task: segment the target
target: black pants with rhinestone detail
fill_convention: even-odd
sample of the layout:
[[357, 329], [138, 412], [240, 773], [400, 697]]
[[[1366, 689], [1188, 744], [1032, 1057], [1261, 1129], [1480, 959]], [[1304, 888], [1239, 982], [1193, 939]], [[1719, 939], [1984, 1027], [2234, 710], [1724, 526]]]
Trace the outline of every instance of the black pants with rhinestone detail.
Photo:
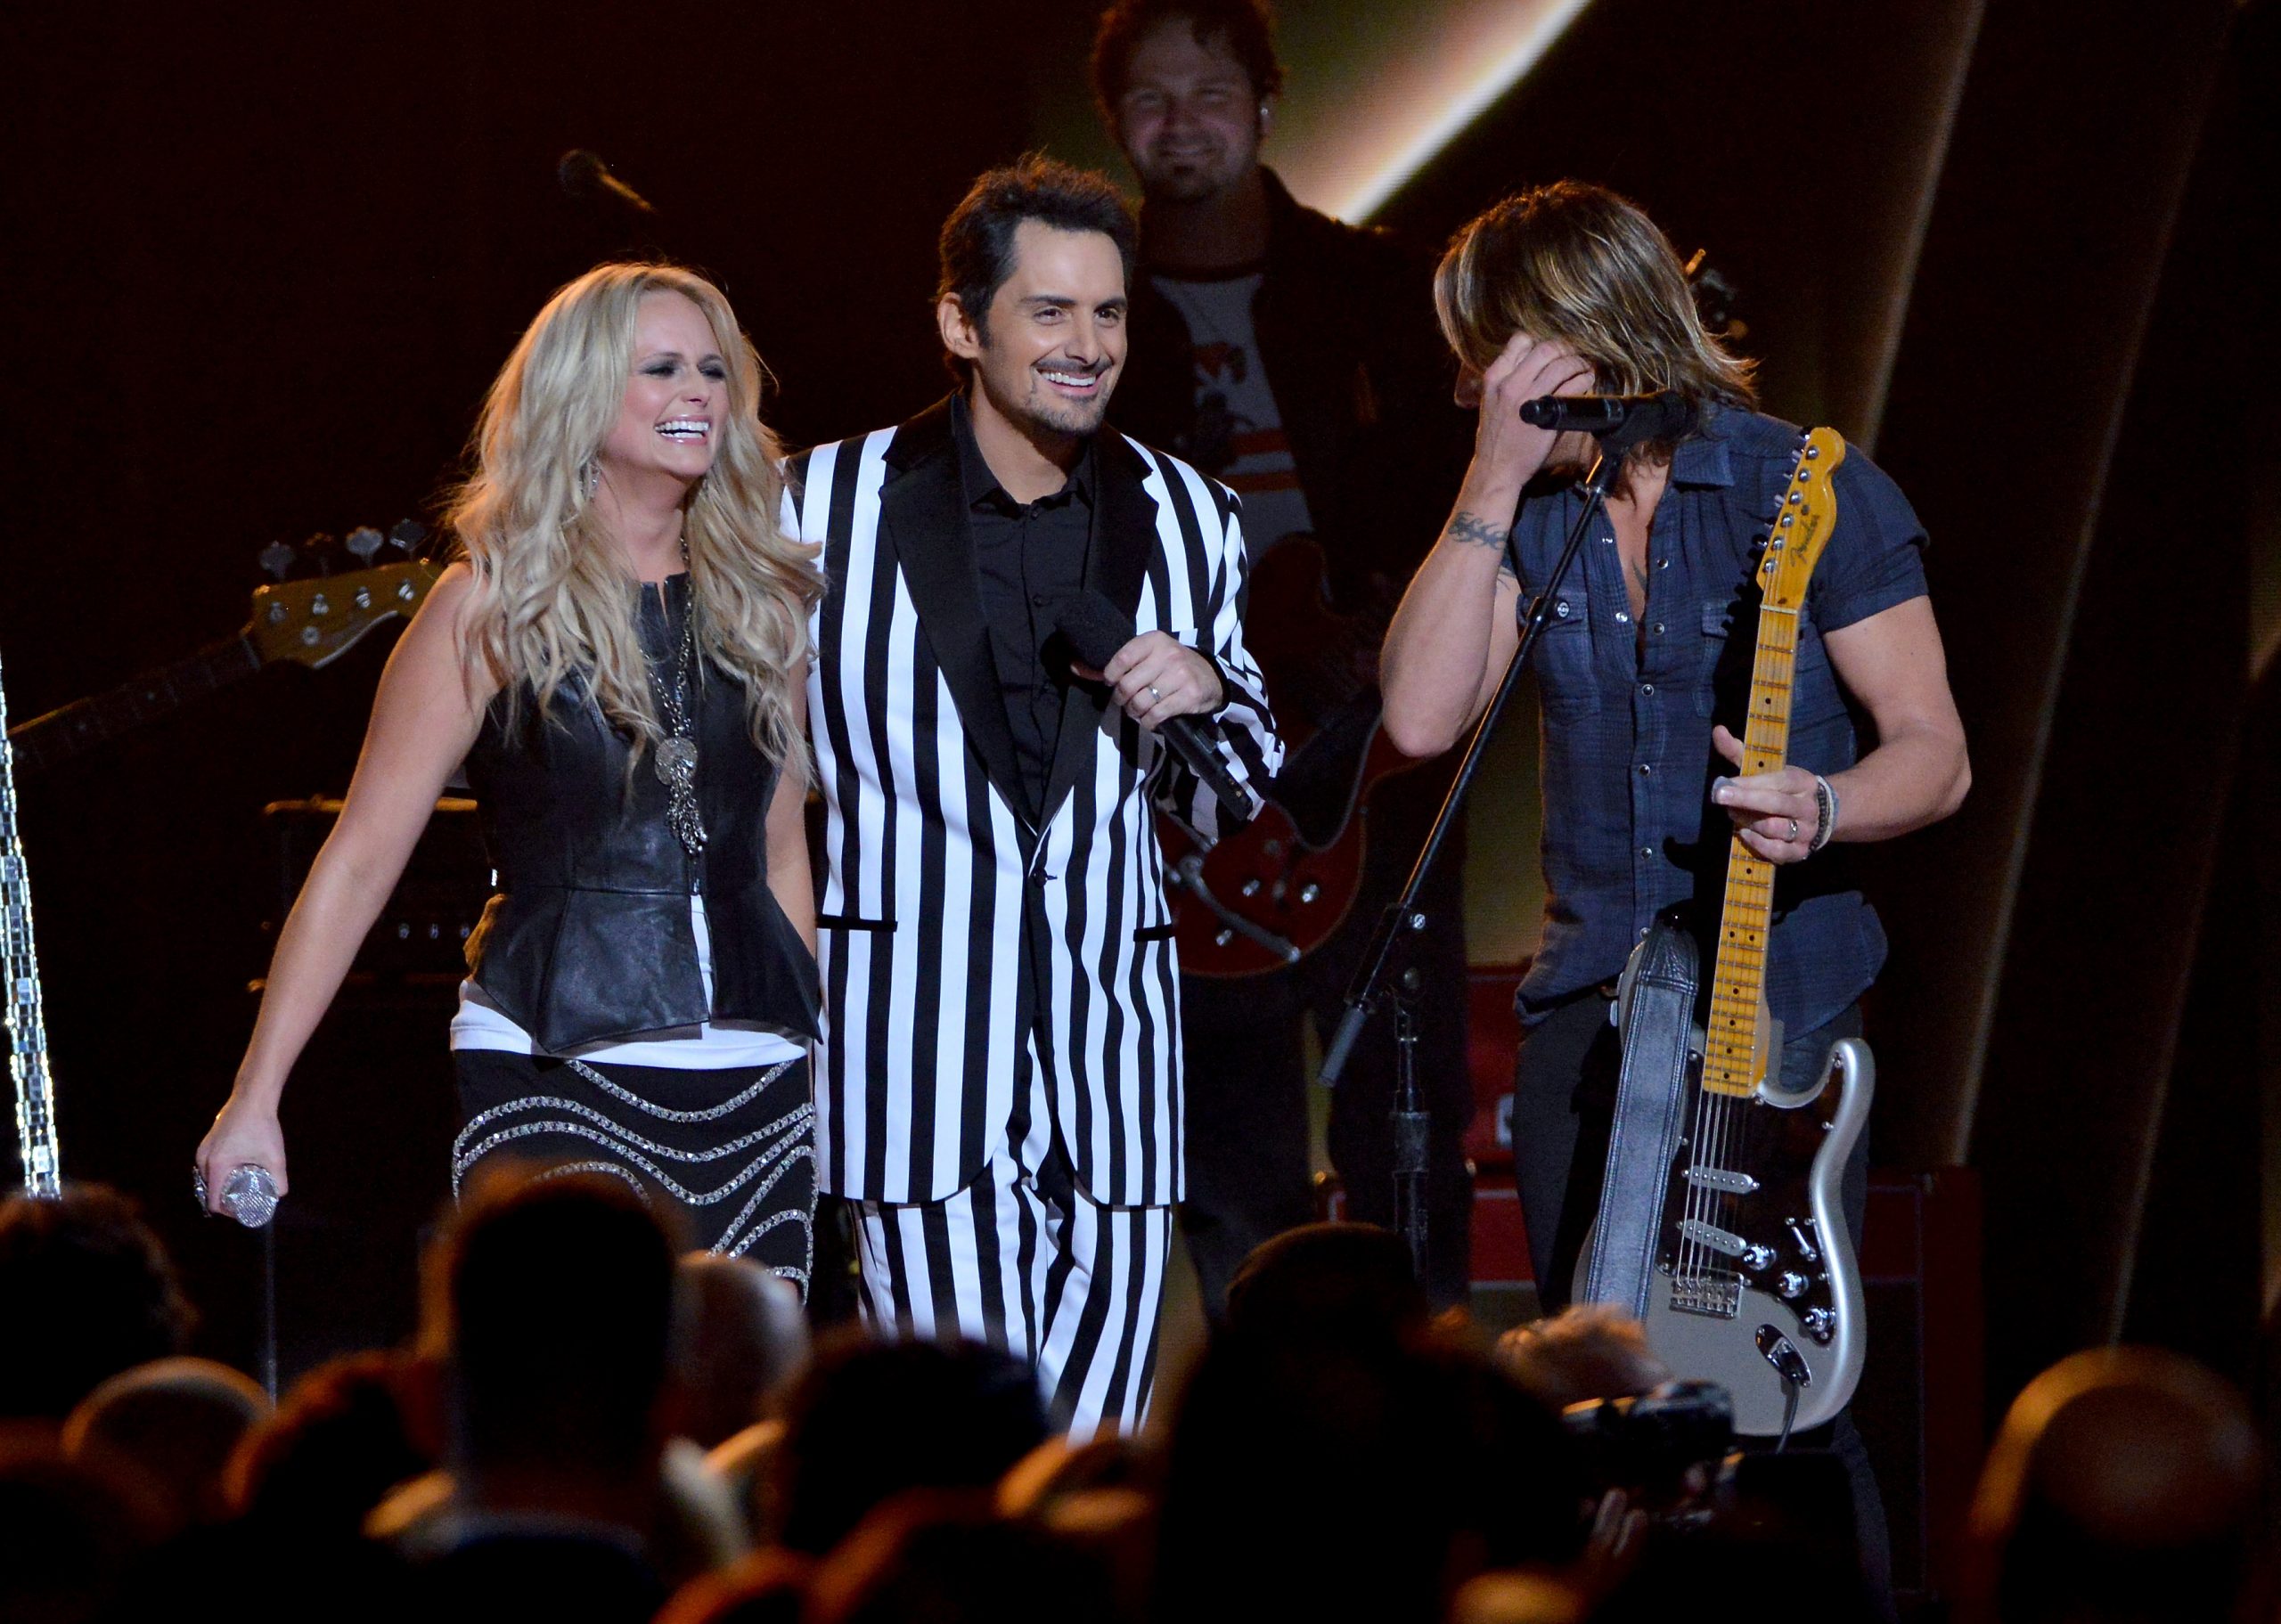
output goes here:
[[807, 1291], [811, 1275], [816, 1187], [813, 1114], [805, 1058], [770, 1066], [681, 1069], [559, 1060], [486, 1049], [454, 1050], [462, 1125], [452, 1155], [455, 1194], [480, 1164], [509, 1157], [553, 1171], [593, 1172], [626, 1179], [675, 1228], [683, 1244], [750, 1260]]

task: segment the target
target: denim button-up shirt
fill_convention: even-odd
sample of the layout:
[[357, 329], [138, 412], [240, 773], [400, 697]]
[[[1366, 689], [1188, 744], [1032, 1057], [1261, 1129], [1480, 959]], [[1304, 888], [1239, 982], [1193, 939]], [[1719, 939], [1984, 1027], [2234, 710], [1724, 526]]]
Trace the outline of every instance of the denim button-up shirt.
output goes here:
[[[1644, 623], [1635, 625], [1611, 522], [1597, 514], [1576, 563], [1559, 587], [1533, 665], [1540, 698], [1547, 913], [1541, 943], [1518, 995], [1523, 1021], [1533, 1022], [1572, 994], [1614, 978], [1645, 929], [1663, 910], [1694, 900], [1698, 925], [1707, 934], [1721, 905], [1731, 822], [1708, 798], [1712, 781], [1734, 771], [1710, 742], [1714, 721], [1741, 735], [1755, 645], [1758, 561], [1800, 438], [1794, 426], [1741, 410], [1714, 407], [1675, 452], [1649, 539]], [[1828, 661], [1823, 636], [1925, 592], [1922, 526], [1897, 486], [1858, 451], [1851, 451], [1835, 477], [1837, 522], [1810, 583], [1794, 669], [1790, 763], [1828, 776], [1857, 759], [1856, 718]], [[1867, 991], [1882, 965], [1886, 943], [1875, 913], [1851, 879], [1842, 846], [1779, 869], [1766, 989], [1772, 1014], [1795, 1036], [1824, 1024]], [[1573, 484], [1541, 481], [1528, 491], [1511, 534], [1508, 556], [1523, 585], [1522, 610], [1549, 578], [1583, 500]]]

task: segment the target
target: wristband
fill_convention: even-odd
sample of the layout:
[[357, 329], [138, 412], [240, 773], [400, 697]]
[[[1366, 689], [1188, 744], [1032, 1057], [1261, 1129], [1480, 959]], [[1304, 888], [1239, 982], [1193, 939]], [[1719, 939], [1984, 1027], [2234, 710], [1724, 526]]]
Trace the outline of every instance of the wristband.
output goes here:
[[1836, 793], [1827, 780], [1819, 774], [1814, 774], [1818, 824], [1808, 847], [1809, 854], [1820, 851], [1833, 837], [1839, 813], [1839, 800]]

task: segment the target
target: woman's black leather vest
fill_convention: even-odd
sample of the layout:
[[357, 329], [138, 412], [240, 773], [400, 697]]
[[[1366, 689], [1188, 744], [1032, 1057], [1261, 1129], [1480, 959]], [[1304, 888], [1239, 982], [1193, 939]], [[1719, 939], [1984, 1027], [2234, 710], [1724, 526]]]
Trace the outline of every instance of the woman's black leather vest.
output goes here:
[[[707, 842], [700, 856], [690, 857], [667, 825], [668, 795], [647, 752], [628, 777], [629, 739], [611, 727], [578, 680], [565, 682], [544, 714], [527, 690], [510, 730], [507, 696], [495, 698], [465, 765], [499, 886], [468, 950], [470, 975], [483, 992], [549, 1052], [715, 1020], [757, 1022], [797, 1036], [816, 1036], [820, 998], [816, 963], [768, 889], [765, 819], [778, 770], [751, 740], [741, 682], [707, 661], [695, 703], [696, 787]], [[686, 574], [668, 578], [664, 606], [656, 590], [642, 590], [639, 624], [644, 647], [665, 671], [676, 653], [690, 584]], [[715, 983], [708, 1008], [696, 951], [690, 896], [704, 895]]]

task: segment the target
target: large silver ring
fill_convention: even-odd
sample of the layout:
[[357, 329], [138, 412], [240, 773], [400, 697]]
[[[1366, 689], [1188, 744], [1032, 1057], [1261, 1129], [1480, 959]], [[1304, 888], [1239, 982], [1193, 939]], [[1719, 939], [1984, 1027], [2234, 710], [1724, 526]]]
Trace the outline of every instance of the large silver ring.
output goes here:
[[1801, 827], [1799, 821], [1793, 818], [1788, 820], [1788, 842], [1796, 843], [1800, 839]]
[[1161, 700], [1161, 692], [1157, 685], [1152, 684], [1148, 687], [1148, 691], [1152, 700]]

